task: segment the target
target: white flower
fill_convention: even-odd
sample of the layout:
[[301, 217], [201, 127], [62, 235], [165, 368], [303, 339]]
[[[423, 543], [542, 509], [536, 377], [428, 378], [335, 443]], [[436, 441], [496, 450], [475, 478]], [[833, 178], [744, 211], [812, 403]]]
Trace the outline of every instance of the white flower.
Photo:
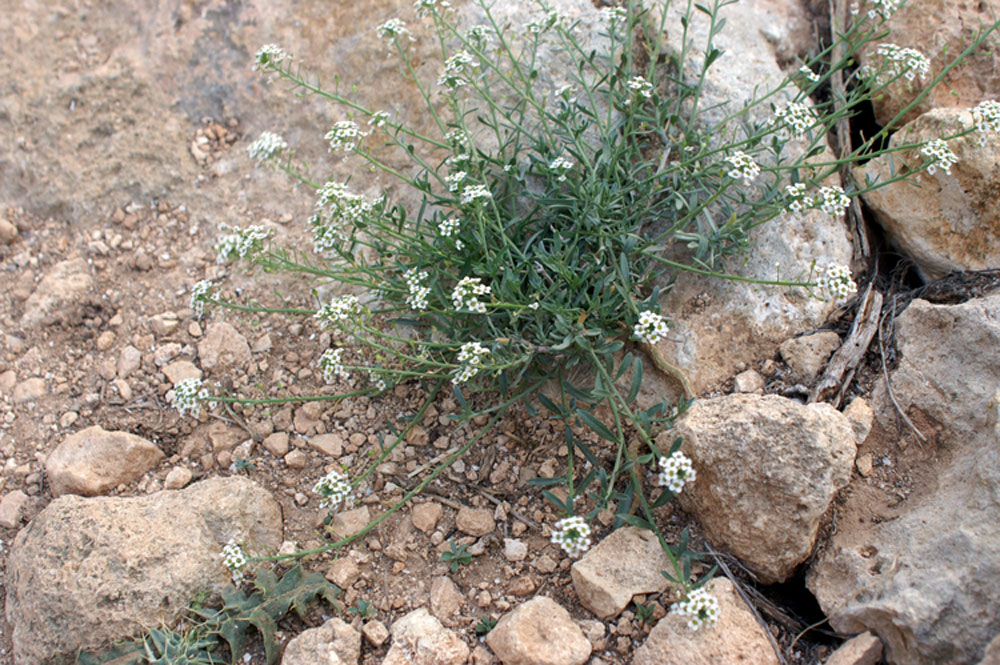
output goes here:
[[484, 50], [491, 41], [493, 32], [491, 29], [483, 25], [475, 25], [466, 32], [466, 39], [479, 50]]
[[388, 112], [383, 110], [384, 111], [378, 111], [372, 114], [368, 122], [369, 126], [377, 129], [384, 127], [387, 123], [390, 117]]
[[447, 237], [453, 236], [455, 234], [461, 229], [461, 220], [452, 217], [442, 221], [438, 226], [439, 231], [442, 236]]
[[467, 66], [474, 63], [474, 58], [468, 51], [462, 50], [448, 58], [445, 62], [445, 66], [437, 82], [437, 84], [452, 89], [463, 86], [468, 82], [463, 77]]
[[567, 178], [567, 172], [575, 166], [575, 163], [563, 157], [558, 157], [549, 164], [549, 169], [558, 174], [557, 181], [561, 182], [565, 182]]
[[409, 269], [404, 274], [404, 278], [407, 283], [409, 294], [406, 299], [406, 303], [415, 310], [420, 311], [426, 310], [428, 307], [427, 297], [431, 289], [422, 283], [428, 278], [428, 273], [424, 271], [417, 272], [416, 269]]
[[447, 9], [452, 5], [446, 0], [418, 0], [413, 4], [417, 11], [418, 16], [425, 17], [437, 13], [441, 10]]
[[815, 118], [811, 109], [805, 104], [797, 102], [792, 102], [775, 110], [776, 119], [771, 120], [771, 125], [777, 125], [779, 139], [786, 140], [803, 135], [815, 123]]
[[624, 22], [627, 18], [627, 12], [626, 8], [614, 6], [615, 7], [605, 7], [600, 10], [599, 14], [601, 21], [613, 26], [615, 23]]
[[466, 186], [462, 193], [461, 200], [462, 205], [471, 203], [479, 199], [488, 199], [493, 197], [489, 189], [484, 185], [469, 185], [471, 186]]
[[808, 80], [814, 83], [820, 81], [820, 75], [814, 72], [808, 65], [803, 65], [799, 68], [799, 72], [805, 76]]
[[475, 277], [463, 277], [454, 288], [452, 294], [452, 298], [453, 304], [456, 310], [469, 310], [478, 313], [486, 313], [486, 305], [479, 300], [479, 296], [491, 294], [491, 287], [483, 284], [481, 278]]
[[209, 398], [209, 393], [202, 380], [197, 378], [187, 378], [176, 383], [173, 390], [172, 404], [178, 411], [181, 417], [185, 417], [188, 413], [196, 419], [200, 417], [201, 409], [201, 402]]
[[237, 585], [241, 584], [245, 579], [243, 571], [248, 562], [245, 554], [242, 548], [236, 543], [234, 539], [230, 539], [227, 545], [224, 546], [220, 555], [226, 568], [230, 570], [232, 577], [233, 583]]
[[[470, 141], [468, 133], [462, 129], [454, 129], [445, 134], [445, 140], [452, 146], [457, 149], [464, 149], [468, 148]], [[467, 155], [458, 155], [453, 158], [455, 162], [467, 161], [471, 158]]]
[[659, 314], [651, 311], [642, 311], [633, 329], [633, 334], [635, 338], [654, 346], [661, 338], [666, 336], [668, 332], [668, 326], [665, 318]]
[[627, 87], [637, 95], [647, 99], [652, 98], [653, 87], [651, 83], [641, 76], [635, 76], [627, 82]]
[[927, 142], [920, 151], [920, 153], [930, 158], [927, 168], [927, 173], [933, 175], [938, 167], [946, 173], [950, 175], [950, 167], [959, 160], [943, 139], [935, 139]]
[[321, 254], [334, 249], [348, 237], [346, 230], [356, 225], [372, 212], [374, 204], [365, 200], [363, 196], [351, 192], [344, 183], [329, 181], [317, 192], [318, 196], [316, 206], [319, 211], [308, 222], [313, 228], [313, 236], [314, 252]]
[[979, 134], [978, 143], [981, 146], [985, 146], [987, 141], [987, 134], [1000, 134], [1000, 101], [994, 100], [985, 100], [972, 109], [972, 113], [976, 130]]
[[[217, 254], [217, 264], [224, 264], [237, 258], [242, 259], [250, 258], [252, 259], [263, 251], [263, 244], [271, 235], [270, 231], [259, 225], [255, 225], [242, 229], [235, 227], [229, 227], [232, 233], [223, 236], [215, 247]], [[227, 228], [224, 224], [223, 229]]]
[[203, 317], [205, 305], [207, 300], [213, 298], [212, 290], [214, 285], [210, 280], [202, 280], [195, 284], [191, 289], [190, 302], [191, 309], [194, 310], [196, 317]]
[[328, 349], [323, 353], [319, 359], [318, 364], [323, 373], [324, 380], [328, 383], [333, 383], [336, 377], [346, 380], [350, 379], [350, 374], [344, 366], [342, 357], [344, 351], [343, 347], [334, 349]]
[[450, 192], [457, 192], [461, 184], [466, 178], [468, 174], [466, 171], [457, 171], [446, 176], [445, 180]]
[[319, 479], [312, 489], [313, 493], [320, 495], [322, 498], [319, 505], [320, 508], [335, 508], [342, 503], [347, 507], [351, 502], [351, 486], [346, 476], [336, 470], [332, 470], [325, 476]]
[[386, 381], [372, 370], [368, 370], [368, 376], [369, 380], [376, 389], [377, 391], [382, 392], [386, 391], [388, 386]]
[[376, 32], [379, 37], [386, 40], [390, 44], [402, 36], [411, 37], [411, 33], [406, 27], [404, 22], [397, 18], [392, 18], [377, 27]]
[[320, 320], [320, 327], [325, 329], [340, 323], [350, 322], [363, 312], [359, 299], [356, 295], [344, 295], [333, 299], [321, 307], [313, 317]]
[[453, 384], [458, 385], [467, 382], [478, 373], [481, 367], [483, 359], [489, 355], [489, 350], [477, 342], [469, 342], [462, 345], [457, 358], [457, 362], [463, 364], [456, 371], [452, 379]]
[[710, 626], [716, 624], [719, 614], [719, 607], [718, 600], [703, 587], [689, 593], [685, 600], [677, 602], [671, 607], [671, 611], [683, 616], [689, 617], [688, 626], [691, 630], [696, 630], [703, 625]]
[[898, 10], [901, 0], [871, 0], [872, 8], [868, 11], [867, 15], [869, 19], [874, 20], [879, 17], [887, 19]]
[[278, 134], [268, 131], [264, 131], [247, 149], [251, 159], [256, 160], [258, 164], [279, 156], [285, 151], [289, 149], [287, 142]]
[[806, 209], [812, 208], [814, 204], [814, 199], [806, 195], [806, 184], [801, 182], [785, 186], [786, 196], [788, 200], [786, 212], [799, 213]]
[[676, 451], [669, 457], [661, 457], [658, 462], [660, 470], [657, 481], [659, 485], [664, 486], [676, 495], [680, 493], [686, 484], [695, 480], [697, 475], [690, 459], [680, 451]]
[[740, 179], [742, 178], [744, 185], [749, 185], [760, 173], [760, 167], [751, 157], [742, 151], [738, 151], [725, 159], [733, 168], [728, 171], [727, 175], [734, 179]]
[[881, 57], [881, 66], [875, 70], [871, 65], [867, 65], [858, 72], [863, 77], [874, 77], [879, 84], [884, 83], [887, 79], [885, 75], [891, 80], [901, 76], [911, 83], [919, 76], [922, 81], [928, 77], [930, 70], [930, 61], [919, 51], [912, 48], [904, 48], [892, 43], [878, 45], [875, 54]]
[[260, 48], [255, 55], [255, 61], [252, 69], [255, 71], [264, 69], [271, 67], [276, 66], [286, 59], [286, 54], [283, 49], [273, 44], [269, 44]]
[[813, 203], [818, 206], [824, 212], [832, 216], [840, 215], [850, 204], [850, 199], [841, 187], [837, 186], [823, 186], [820, 190], [816, 198]]
[[857, 287], [851, 276], [850, 271], [846, 266], [834, 264], [830, 264], [826, 269], [825, 273], [817, 279], [817, 287], [828, 295], [832, 300], [843, 299], [847, 298], [857, 291]]
[[591, 546], [591, 529], [582, 516], [570, 516], [556, 522], [551, 538], [551, 542], [560, 546], [570, 557], [575, 558], [580, 556]]
[[346, 152], [352, 151], [356, 146], [359, 140], [366, 135], [355, 122], [348, 120], [336, 122], [332, 128], [325, 136], [325, 140], [329, 142], [329, 147], [330, 151], [342, 150]]

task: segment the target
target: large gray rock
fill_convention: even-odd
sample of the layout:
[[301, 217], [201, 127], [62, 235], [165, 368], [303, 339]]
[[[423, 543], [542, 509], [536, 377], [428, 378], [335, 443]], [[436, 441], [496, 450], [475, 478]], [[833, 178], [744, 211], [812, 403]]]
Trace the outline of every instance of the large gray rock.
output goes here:
[[103, 494], [121, 484], [134, 481], [153, 468], [164, 458], [164, 453], [152, 443], [136, 435], [121, 431], [107, 431], [95, 425], [70, 435], [51, 452], [46, 459], [46, 469], [54, 497], [69, 493], [92, 496]]
[[[907, 181], [900, 181], [867, 193], [863, 197], [892, 239], [916, 264], [926, 277], [933, 279], [951, 271], [980, 270], [1000, 266], [1000, 198], [996, 194], [1000, 189], [1000, 142], [990, 141], [980, 147], [974, 134], [947, 144], [960, 160], [951, 167], [951, 176], [938, 169], [934, 175], [922, 173]], [[971, 127], [974, 123], [970, 110], [963, 108], [934, 109], [917, 118], [894, 134], [890, 141], [890, 147], [905, 143], [927, 141]], [[926, 159], [917, 150], [878, 157], [857, 170], [858, 182], [888, 180], [907, 167], [919, 167]]]
[[[1000, 397], [1000, 295], [949, 306], [915, 300], [897, 320], [897, 344], [902, 358], [891, 379], [893, 396], [902, 409], [921, 422], [928, 440], [920, 445], [923, 461], [908, 468], [908, 476], [920, 479], [906, 500], [894, 508], [890, 519], [857, 527], [844, 522], [808, 573], [807, 583], [837, 631], [851, 633], [871, 630], [885, 643], [887, 661], [896, 665], [974, 665], [980, 661], [988, 643], [1000, 630], [1000, 556], [1000, 435], [995, 424]], [[896, 415], [884, 385], [879, 385], [873, 395], [878, 420], [885, 431], [896, 432]], [[843, 510], [848, 514], [862, 514], [872, 498], [870, 492], [859, 492], [850, 497]]]
[[590, 657], [592, 646], [578, 625], [564, 608], [548, 597], [538, 596], [524, 603], [505, 615], [487, 635], [487, 644], [504, 665], [583, 665]]
[[616, 616], [622, 612], [635, 594], [659, 593], [666, 589], [668, 583], [660, 571], [671, 571], [670, 562], [655, 534], [650, 531], [629, 526], [615, 530], [570, 567], [574, 588], [581, 604], [601, 619]]
[[348, 624], [338, 618], [331, 618], [321, 626], [304, 631], [289, 642], [282, 656], [281, 665], [357, 665], [360, 658], [361, 644], [361, 634]]
[[715, 578], [707, 584], [708, 591], [718, 600], [719, 612], [717, 623], [713, 626], [702, 626], [693, 631], [687, 624], [688, 619], [673, 611], [658, 622], [640, 648], [634, 654], [633, 665], [777, 665], [778, 661], [764, 631], [729, 580], [725, 578]]
[[836, 492], [848, 484], [856, 450], [855, 433], [847, 417], [824, 403], [804, 404], [781, 397], [736, 394], [696, 401], [673, 430], [660, 436], [659, 446], [665, 450], [676, 435], [685, 439], [681, 450], [692, 459], [698, 478], [684, 488], [679, 497], [680, 505], [700, 521], [709, 540], [731, 552], [753, 569], [764, 583], [784, 582], [811, 553], [822, 519]]
[[113, 640], [132, 636], [141, 628], [176, 623], [198, 592], [220, 590], [231, 578], [219, 559], [222, 548], [230, 539], [276, 549], [282, 541], [281, 508], [269, 493], [245, 478], [209, 479], [181, 491], [162, 492], [137, 498], [83, 497], [68, 495], [55, 499], [15, 538], [8, 560], [6, 616], [13, 629], [14, 665], [69, 665], [79, 649], [102, 649]]
[[73, 258], [57, 263], [48, 271], [24, 305], [24, 313], [20, 321], [21, 327], [27, 328], [39, 325], [47, 325], [61, 320], [80, 303], [83, 298], [92, 288], [93, 282], [87, 262], [81, 258]]

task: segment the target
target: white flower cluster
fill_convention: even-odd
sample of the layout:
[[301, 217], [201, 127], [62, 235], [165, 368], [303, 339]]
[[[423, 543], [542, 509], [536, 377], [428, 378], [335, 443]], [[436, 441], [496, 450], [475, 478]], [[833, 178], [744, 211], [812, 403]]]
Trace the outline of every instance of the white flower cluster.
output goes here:
[[286, 59], [286, 54], [284, 50], [275, 44], [267, 44], [262, 47], [256, 52], [254, 64], [252, 69], [256, 71], [265, 69], [270, 66], [276, 66]]
[[279, 156], [285, 151], [289, 149], [288, 143], [279, 135], [273, 132], [265, 131], [247, 148], [250, 158], [256, 160], [258, 164]]
[[326, 349], [319, 359], [318, 364], [323, 373], [324, 380], [328, 383], [333, 383], [337, 377], [347, 381], [350, 377], [350, 374], [344, 366], [342, 357], [344, 351], [343, 347], [334, 349]]
[[930, 72], [930, 63], [926, 56], [916, 49], [910, 48], [904, 48], [892, 43], [878, 45], [875, 54], [881, 57], [881, 67], [877, 69], [868, 64], [859, 71], [859, 75], [864, 78], [874, 78], [877, 83], [881, 84], [887, 82], [886, 73], [889, 80], [893, 80], [901, 76], [909, 82], [913, 82], [918, 77], [922, 80], [926, 79]]
[[929, 141], [921, 148], [920, 153], [929, 158], [929, 162], [927, 166], [927, 173], [933, 175], [938, 168], [942, 169], [946, 174], [951, 174], [950, 167], [959, 160], [954, 152], [949, 148], [943, 139], [934, 139]]
[[[215, 247], [217, 254], [217, 264], [223, 264], [238, 259], [252, 258], [263, 250], [263, 242], [271, 236], [270, 231], [259, 225], [253, 225], [244, 229], [236, 227], [230, 227], [232, 232], [222, 237]], [[227, 228], [223, 224], [223, 229]]]
[[348, 120], [335, 122], [331, 130], [324, 136], [325, 140], [329, 142], [329, 151], [343, 150], [345, 152], [351, 152], [356, 146], [360, 139], [367, 135], [360, 128], [356, 122]]
[[822, 211], [832, 216], [840, 215], [850, 204], [850, 199], [841, 187], [837, 186], [826, 186], [821, 187], [818, 195], [814, 202]]
[[665, 318], [659, 314], [651, 311], [645, 311], [640, 313], [639, 319], [633, 329], [633, 334], [635, 338], [654, 346], [659, 340], [667, 335], [668, 331], [668, 326]]
[[850, 271], [846, 266], [834, 264], [830, 264], [826, 269], [824, 273], [817, 280], [817, 287], [822, 291], [829, 295], [832, 300], [845, 299], [849, 297], [857, 291], [857, 286], [851, 277]]
[[372, 370], [368, 370], [368, 376], [369, 380], [376, 389], [377, 391], [382, 392], [386, 391], [388, 386], [386, 381]]
[[742, 179], [744, 185], [750, 185], [753, 181], [760, 173], [760, 166], [748, 155], [742, 151], [738, 150], [733, 154], [725, 159], [732, 167], [726, 174], [733, 179]]
[[362, 313], [363, 309], [357, 296], [355, 295], [344, 295], [335, 298], [322, 306], [313, 317], [319, 319], [321, 328], [326, 328], [337, 325], [339, 323], [349, 322]]
[[814, 72], [810, 67], [806, 65], [802, 65], [799, 69], [799, 73], [806, 77], [805, 78], [814, 83], [820, 80], [820, 75]]
[[652, 97], [653, 87], [651, 83], [641, 76], [635, 76], [628, 81], [626, 85], [634, 94], [649, 100]]
[[563, 157], [558, 157], [549, 164], [549, 169], [558, 174], [557, 181], [562, 182], [566, 182], [568, 171], [572, 169], [575, 165], [573, 162]]
[[815, 124], [815, 117], [810, 107], [805, 104], [797, 102], [792, 102], [775, 110], [775, 119], [771, 119], [771, 124], [778, 126], [777, 136], [782, 140], [786, 140], [803, 135]]
[[377, 129], [384, 127], [387, 123], [390, 116], [387, 111], [381, 110], [383, 111], [377, 111], [372, 114], [368, 122], [369, 126]]
[[417, 11], [418, 16], [422, 17], [426, 17], [439, 12], [440, 11], [445, 10], [451, 6], [447, 0], [417, 0], [414, 4], [414, 6]]
[[313, 493], [322, 496], [319, 506], [321, 508], [335, 508], [342, 503], [347, 507], [351, 504], [351, 486], [346, 476], [336, 470], [332, 470], [326, 475], [318, 480], [312, 489]]
[[226, 568], [231, 572], [233, 583], [237, 585], [242, 584], [245, 579], [243, 570], [246, 566], [248, 562], [245, 554], [242, 548], [236, 543], [234, 539], [230, 539], [227, 545], [224, 546], [220, 555]]
[[351, 192], [345, 184], [329, 181], [319, 191], [316, 206], [319, 212], [311, 218], [309, 223], [313, 228], [313, 248], [316, 253], [322, 254], [337, 248], [346, 238], [345, 229], [354, 227], [372, 212], [373, 204], [365, 200], [363, 196]]
[[379, 38], [385, 39], [390, 44], [401, 37], [411, 37], [411, 33], [403, 21], [397, 18], [391, 18], [376, 28], [376, 32]]
[[444, 178], [450, 192], [457, 192], [461, 184], [466, 178], [468, 174], [466, 171], [455, 171]]
[[209, 391], [200, 378], [189, 378], [176, 382], [173, 391], [172, 404], [178, 411], [182, 418], [189, 413], [196, 419], [201, 415], [201, 402], [209, 397]]
[[704, 625], [710, 627], [716, 623], [720, 612], [718, 600], [703, 587], [689, 593], [685, 600], [677, 602], [671, 607], [671, 611], [688, 618], [687, 626], [692, 630], [696, 630]]
[[[457, 149], [462, 150], [468, 149], [470, 141], [469, 136], [463, 129], [454, 129], [445, 134], [445, 140], [452, 146]], [[456, 155], [453, 159], [456, 162], [467, 161], [471, 158], [467, 155]]]
[[463, 365], [458, 369], [452, 379], [452, 384], [459, 385], [465, 383], [477, 374], [481, 368], [483, 359], [489, 355], [489, 350], [477, 342], [469, 342], [462, 345], [456, 360]]
[[560, 546], [570, 557], [575, 558], [580, 556], [591, 546], [591, 529], [582, 516], [570, 516], [556, 522], [551, 538], [551, 542]]
[[627, 10], [622, 7], [613, 6], [611, 7], [604, 7], [599, 11], [600, 20], [610, 25], [620, 22], [624, 22], [627, 18]]
[[972, 109], [972, 113], [976, 130], [979, 135], [977, 143], [981, 146], [985, 146], [987, 142], [987, 134], [1000, 134], [1000, 101], [994, 100], [985, 100]]
[[812, 207], [814, 202], [812, 198], [806, 195], [806, 183], [799, 182], [785, 186], [786, 197], [788, 201], [786, 212], [791, 212], [798, 213]]
[[890, 18], [898, 9], [903, 0], [871, 0], [872, 7], [867, 13], [868, 19], [875, 20], [880, 16], [885, 19]]
[[195, 313], [196, 317], [203, 317], [206, 300], [212, 297], [212, 290], [214, 286], [210, 280], [203, 280], [198, 282], [192, 287], [189, 304], [191, 308]]
[[659, 458], [658, 465], [660, 470], [657, 480], [658, 484], [665, 487], [675, 494], [679, 494], [687, 483], [695, 481], [697, 475], [690, 458], [679, 451], [675, 451], [671, 456]]
[[445, 237], [449, 237], [452, 236], [460, 230], [461, 226], [461, 221], [457, 218], [451, 217], [444, 220], [438, 225], [438, 229], [441, 235]]
[[404, 274], [409, 293], [406, 299], [406, 303], [415, 310], [420, 311], [426, 310], [428, 307], [427, 297], [431, 289], [422, 283], [429, 277], [426, 271], [418, 271], [415, 269], [409, 269]]
[[475, 277], [463, 277], [454, 288], [451, 296], [455, 310], [468, 310], [481, 314], [486, 312], [486, 305], [478, 297], [491, 294], [491, 287], [483, 284], [481, 278]]
[[465, 35], [468, 42], [480, 51], [485, 49], [492, 40], [493, 31], [489, 28], [483, 25], [477, 25], [470, 28]]
[[462, 50], [446, 59], [444, 68], [437, 81], [437, 84], [450, 89], [454, 89], [464, 86], [467, 82], [463, 76], [468, 65], [472, 65], [474, 62], [473, 56], [466, 50]]
[[487, 199], [492, 198], [492, 194], [488, 188], [484, 185], [471, 185], [465, 187], [462, 193], [461, 202], [463, 205], [468, 204], [480, 199]]

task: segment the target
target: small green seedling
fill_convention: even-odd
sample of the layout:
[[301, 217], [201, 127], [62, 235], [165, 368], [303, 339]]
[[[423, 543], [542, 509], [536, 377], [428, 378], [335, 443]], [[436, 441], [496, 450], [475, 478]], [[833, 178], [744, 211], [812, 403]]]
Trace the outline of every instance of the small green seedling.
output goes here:
[[466, 564], [470, 563], [472, 559], [472, 555], [466, 551], [467, 547], [465, 544], [456, 547], [455, 542], [449, 542], [451, 550], [442, 554], [440, 560], [450, 564], [450, 571], [455, 574], [460, 564]]

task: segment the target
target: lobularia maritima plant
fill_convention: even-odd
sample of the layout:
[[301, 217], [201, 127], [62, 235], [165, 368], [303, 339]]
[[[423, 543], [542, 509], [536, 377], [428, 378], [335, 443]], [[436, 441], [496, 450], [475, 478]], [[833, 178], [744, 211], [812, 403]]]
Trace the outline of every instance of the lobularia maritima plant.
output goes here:
[[[898, 1], [874, 0], [837, 31], [835, 42], [804, 62], [786, 80], [741, 106], [703, 108], [704, 74], [721, 54], [712, 41], [722, 27], [718, 11], [735, 0], [687, 6], [679, 48], [669, 49], [663, 37], [667, 6], [651, 11], [635, 0], [599, 11], [604, 51], [588, 51], [577, 36], [580, 25], [539, 1], [537, 17], [521, 31], [501, 23], [487, 0], [474, 0], [481, 21], [473, 26], [444, 0], [418, 0], [415, 25], [394, 17], [371, 29], [399, 59], [401, 75], [422, 94], [434, 131], [421, 134], [389, 112], [365, 106], [347, 94], [324, 88], [278, 45], [257, 51], [254, 69], [337, 104], [344, 115], [325, 135], [330, 151], [389, 174], [418, 196], [420, 205], [410, 209], [387, 195], [367, 199], [342, 181], [314, 182], [283, 137], [266, 131], [248, 149], [259, 165], [283, 171], [316, 191], [311, 253], [279, 248], [262, 226], [230, 230], [217, 246], [221, 261], [242, 261], [269, 271], [302, 272], [353, 291], [306, 309], [231, 303], [208, 281], [192, 287], [192, 305], [199, 313], [206, 305], [307, 317], [333, 332], [334, 344], [316, 360], [326, 381], [352, 389], [335, 395], [251, 399], [243, 395], [207, 395], [197, 381], [177, 385], [173, 399], [182, 413], [209, 399], [251, 405], [378, 394], [403, 381], [419, 379], [432, 388], [415, 424], [442, 389], [452, 391], [462, 410], [460, 421], [487, 415], [489, 422], [360, 535], [389, 515], [469, 449], [516, 403], [534, 415], [539, 405], [564, 422], [569, 464], [561, 477], [565, 499], [543, 492], [567, 516], [556, 524], [551, 538], [573, 557], [590, 546], [590, 521], [605, 508], [617, 506], [617, 521], [654, 530], [672, 565], [666, 574], [683, 600], [673, 606], [694, 628], [716, 620], [718, 605], [691, 574], [692, 553], [683, 541], [668, 544], [653, 513], [695, 479], [695, 470], [675, 443], [669, 451], [656, 448], [653, 434], [686, 404], [635, 409], [643, 374], [635, 343], [651, 355], [668, 330], [671, 313], [660, 311], [661, 296], [678, 270], [804, 291], [821, 299], [847, 299], [856, 289], [847, 267], [806, 265], [792, 269], [798, 280], [755, 280], [719, 272], [719, 259], [747, 251], [751, 229], [780, 216], [816, 209], [839, 217], [854, 197], [922, 170], [949, 169], [956, 159], [947, 143], [975, 133], [981, 141], [1000, 130], [1000, 103], [986, 101], [974, 110], [975, 126], [933, 142], [885, 147], [886, 129], [837, 158], [822, 156], [830, 130], [892, 84], [936, 85], [948, 69], [930, 81], [926, 56], [888, 43], [878, 48], [870, 66], [857, 70], [853, 61], [858, 49], [881, 38]], [[839, 186], [829, 182], [843, 166], [890, 151], [924, 156], [923, 167], [885, 181]], [[413, 34], [426, 31], [439, 43], [443, 66], [435, 81], [421, 80], [411, 57]], [[339, 504], [391, 451], [391, 446], [352, 482], [338, 472], [316, 483], [325, 506]], [[540, 84], [543, 53], [571, 58], [566, 84], [554, 89]], [[582, 424], [611, 444], [613, 463], [606, 466], [576, 432]], [[687, 27], [697, 11], [709, 16], [709, 40], [696, 51]], [[379, 156], [395, 146], [414, 168], [399, 170]], [[643, 477], [657, 472], [659, 496], [646, 496]], [[961, 59], [997, 28], [982, 29]], [[847, 78], [846, 93], [830, 84], [833, 76]]]

